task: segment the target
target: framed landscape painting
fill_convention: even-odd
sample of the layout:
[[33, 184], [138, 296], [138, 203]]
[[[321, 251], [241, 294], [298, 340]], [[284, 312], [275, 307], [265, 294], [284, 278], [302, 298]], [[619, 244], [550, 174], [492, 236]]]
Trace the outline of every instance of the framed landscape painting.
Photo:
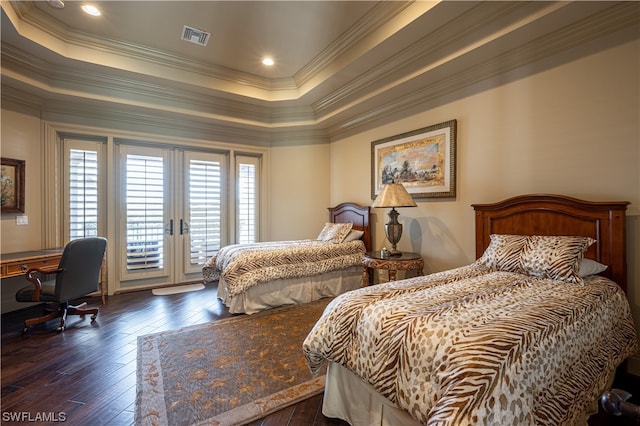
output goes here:
[[371, 189], [371, 198], [375, 198], [384, 184], [391, 183], [402, 183], [414, 199], [427, 198], [451, 198], [456, 196], [456, 119], [445, 122], [387, 138], [372, 142], [371, 157], [372, 166]]
[[1, 191], [0, 204], [0, 213], [24, 213], [25, 209], [24, 197], [25, 179], [25, 161], [6, 158], [1, 158], [0, 171], [0, 187]]

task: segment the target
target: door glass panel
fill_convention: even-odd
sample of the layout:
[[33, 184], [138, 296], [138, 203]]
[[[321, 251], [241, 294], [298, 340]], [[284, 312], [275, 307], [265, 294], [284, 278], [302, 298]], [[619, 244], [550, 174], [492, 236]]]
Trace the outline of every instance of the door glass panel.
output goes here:
[[164, 265], [164, 211], [165, 207], [164, 192], [164, 161], [162, 157], [153, 156], [128, 154], [126, 158], [126, 209], [126, 267], [128, 271], [156, 269], [162, 269]]
[[191, 266], [203, 264], [220, 249], [222, 238], [222, 162], [198, 159], [190, 159], [189, 164], [188, 188], [189, 194], [189, 218], [188, 229], [190, 253], [189, 257]]

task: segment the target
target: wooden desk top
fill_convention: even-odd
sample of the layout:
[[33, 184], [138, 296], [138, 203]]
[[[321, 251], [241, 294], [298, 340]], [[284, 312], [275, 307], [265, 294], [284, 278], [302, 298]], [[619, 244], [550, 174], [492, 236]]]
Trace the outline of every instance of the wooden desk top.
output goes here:
[[0, 278], [8, 278], [23, 275], [28, 269], [35, 268], [40, 268], [53, 270], [57, 268], [64, 248], [57, 249], [48, 249], [0, 254]]
[[[57, 270], [64, 248], [55, 248], [53, 249], [47, 249], [0, 254], [0, 277], [2, 279], [20, 276], [24, 276], [28, 269], [37, 268], [49, 271]], [[106, 266], [103, 262], [100, 280], [100, 291], [103, 305], [105, 302], [105, 290], [104, 286], [106, 273]]]
[[0, 262], [3, 264], [8, 262], [21, 261], [36, 260], [51, 257], [59, 257], [64, 249], [62, 248], [56, 248], [54, 249], [49, 249], [29, 251], [17, 252], [10, 253], [0, 254]]

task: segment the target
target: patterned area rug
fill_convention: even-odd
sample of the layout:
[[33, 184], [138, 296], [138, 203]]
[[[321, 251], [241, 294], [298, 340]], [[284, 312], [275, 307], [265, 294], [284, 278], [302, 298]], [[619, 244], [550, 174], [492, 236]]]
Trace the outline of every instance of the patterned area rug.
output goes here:
[[249, 422], [322, 392], [324, 388], [324, 374], [313, 378], [308, 370], [302, 350], [302, 343], [330, 300], [324, 299], [316, 302], [264, 311], [250, 316], [244, 315], [171, 331], [138, 337], [136, 414], [136, 425], [188, 425], [197, 424], [220, 425], [237, 425]]

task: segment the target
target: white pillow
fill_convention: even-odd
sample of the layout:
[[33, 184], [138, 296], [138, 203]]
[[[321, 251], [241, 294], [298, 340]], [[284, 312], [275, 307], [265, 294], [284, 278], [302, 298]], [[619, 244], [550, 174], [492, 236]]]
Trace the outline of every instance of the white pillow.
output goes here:
[[334, 243], [341, 243], [351, 230], [353, 223], [326, 223], [317, 238], [317, 240]]
[[606, 270], [608, 266], [591, 259], [584, 258], [581, 262], [578, 273], [580, 277], [585, 277], [589, 275], [593, 275], [598, 274]]
[[342, 242], [348, 242], [361, 239], [364, 235], [364, 231], [352, 229], [347, 235]]

